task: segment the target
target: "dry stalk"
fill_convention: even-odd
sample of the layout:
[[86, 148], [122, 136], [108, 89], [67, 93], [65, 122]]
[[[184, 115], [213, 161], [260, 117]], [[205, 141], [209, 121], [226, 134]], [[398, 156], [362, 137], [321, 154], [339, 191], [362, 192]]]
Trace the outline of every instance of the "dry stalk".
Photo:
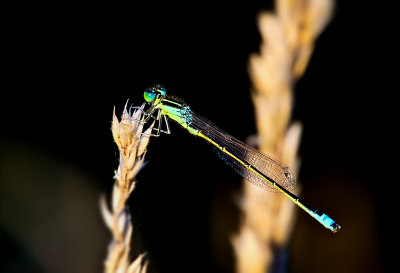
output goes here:
[[[314, 47], [315, 40], [330, 19], [332, 12], [333, 0], [276, 0], [276, 13], [261, 13], [258, 19], [259, 28], [262, 39], [260, 54], [251, 55], [249, 61], [249, 73], [252, 84], [252, 98], [255, 108], [256, 124], [258, 132], [258, 147], [264, 153], [272, 155], [289, 166], [297, 173], [299, 165], [297, 154], [302, 127], [298, 121], [289, 125], [293, 95], [293, 86], [295, 82], [304, 72]], [[243, 211], [243, 221], [241, 225], [239, 234], [232, 239], [237, 263], [237, 272], [268, 272], [274, 260], [274, 252], [272, 248], [279, 249], [285, 246], [294, 224], [294, 204], [282, 195], [271, 192], [261, 191], [249, 183], [245, 183], [244, 196], [241, 204]]]
[[127, 201], [136, 184], [135, 177], [138, 172], [142, 167], [151, 131], [153, 127], [154, 123], [143, 133], [143, 125], [140, 121], [143, 111], [144, 105], [132, 113], [125, 106], [120, 123], [114, 112], [112, 126], [113, 137], [119, 149], [120, 155], [119, 166], [115, 174], [115, 180], [111, 200], [111, 209], [109, 209], [104, 198], [101, 201], [101, 210], [106, 224], [112, 234], [112, 241], [108, 248], [108, 253], [105, 262], [105, 273], [123, 273], [127, 272], [132, 273], [146, 272], [147, 264], [143, 254], [131, 262], [130, 252], [131, 238], [133, 229], [131, 221], [131, 216], [126, 206]]

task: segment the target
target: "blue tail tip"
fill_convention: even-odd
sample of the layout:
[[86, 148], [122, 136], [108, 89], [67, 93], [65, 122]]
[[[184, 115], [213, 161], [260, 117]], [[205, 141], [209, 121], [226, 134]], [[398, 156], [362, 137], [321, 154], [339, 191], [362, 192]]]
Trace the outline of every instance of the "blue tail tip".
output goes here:
[[315, 218], [325, 227], [328, 229], [329, 229], [334, 233], [338, 232], [341, 228], [341, 226], [336, 223], [336, 222], [327, 215], [323, 213], [318, 210], [315, 210], [313, 216]]

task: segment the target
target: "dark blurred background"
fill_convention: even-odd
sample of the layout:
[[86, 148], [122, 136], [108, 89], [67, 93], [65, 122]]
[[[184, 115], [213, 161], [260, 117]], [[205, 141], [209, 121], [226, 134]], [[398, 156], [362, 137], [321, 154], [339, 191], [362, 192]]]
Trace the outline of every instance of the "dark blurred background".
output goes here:
[[[198, 113], [206, 117], [231, 134], [242, 140], [255, 132], [249, 88], [250, 84], [246, 69], [249, 54], [258, 51], [260, 39], [255, 18], [260, 11], [273, 9], [272, 1], [248, 1], [234, 4], [197, 3], [185, 6], [168, 4], [129, 8], [129, 15], [30, 15], [2, 17], [0, 24], [1, 129], [0, 134], [0, 272], [101, 272], [110, 236], [102, 221], [98, 206], [100, 194], [110, 194], [119, 153], [110, 132], [113, 109], [120, 115], [127, 99], [135, 105], [143, 104], [143, 89], [154, 83], [164, 83], [168, 92], [182, 98]], [[300, 151], [302, 165], [299, 177], [304, 200], [325, 211], [342, 225], [342, 231], [334, 235], [324, 229], [313, 219], [301, 211], [297, 212], [297, 222], [285, 257], [287, 272], [383, 272], [389, 270], [394, 215], [390, 215], [394, 202], [391, 195], [398, 179], [392, 158], [396, 158], [392, 143], [395, 126], [389, 120], [395, 116], [383, 114], [394, 96], [394, 90], [382, 76], [390, 59], [384, 29], [390, 26], [384, 19], [387, 7], [365, 2], [338, 1], [332, 21], [319, 38], [306, 73], [296, 85], [293, 119], [301, 121], [304, 127]], [[147, 250], [150, 260], [150, 271], [155, 272], [233, 272], [234, 255], [228, 239], [238, 231], [240, 212], [235, 205], [235, 198], [241, 191], [241, 179], [217, 157], [206, 143], [190, 135], [176, 125], [171, 123], [172, 134], [151, 140], [146, 158], [148, 163], [138, 177], [138, 184], [130, 203], [134, 226], [134, 254]]]

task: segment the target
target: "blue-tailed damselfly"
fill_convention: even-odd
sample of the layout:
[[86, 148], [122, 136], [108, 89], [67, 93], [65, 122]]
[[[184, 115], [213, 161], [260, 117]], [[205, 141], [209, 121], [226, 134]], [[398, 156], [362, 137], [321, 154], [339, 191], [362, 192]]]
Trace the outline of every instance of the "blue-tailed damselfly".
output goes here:
[[[341, 227], [336, 222], [327, 215], [307, 204], [297, 196], [290, 192], [293, 188], [295, 184], [295, 176], [289, 168], [272, 157], [264, 154], [228, 134], [206, 119], [198, 115], [191, 110], [189, 106], [179, 100], [167, 96], [165, 88], [161, 86], [156, 86], [145, 90], [144, 95], [145, 100], [150, 104], [150, 107], [145, 113], [143, 121], [146, 122], [152, 117], [159, 122], [158, 126], [154, 135], [159, 136], [161, 132], [170, 134], [168, 122], [168, 118], [174, 120], [193, 135], [201, 137], [214, 146], [222, 159], [238, 173], [253, 184], [265, 189], [274, 189], [284, 194], [297, 205], [317, 220], [325, 227], [336, 233]], [[164, 121], [167, 130], [162, 130], [161, 126]]]

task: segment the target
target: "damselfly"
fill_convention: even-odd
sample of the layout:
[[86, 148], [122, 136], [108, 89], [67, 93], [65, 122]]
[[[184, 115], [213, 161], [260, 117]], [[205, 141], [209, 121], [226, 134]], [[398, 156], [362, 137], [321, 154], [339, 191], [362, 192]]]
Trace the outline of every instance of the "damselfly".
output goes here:
[[[158, 136], [162, 133], [170, 133], [168, 118], [174, 120], [191, 133], [204, 139], [213, 146], [222, 159], [240, 175], [252, 183], [262, 188], [276, 190], [284, 194], [297, 205], [317, 220], [325, 227], [336, 233], [341, 227], [336, 222], [327, 215], [307, 204], [297, 196], [290, 192], [293, 188], [296, 180], [294, 174], [289, 168], [272, 157], [264, 154], [226, 133], [211, 122], [192, 111], [189, 106], [179, 100], [167, 96], [165, 87], [156, 86], [145, 90], [144, 95], [145, 100], [150, 104], [150, 107], [144, 114], [143, 122], [147, 122], [151, 118], [156, 119], [159, 123], [153, 135]], [[165, 124], [165, 130], [161, 129], [163, 121]]]

